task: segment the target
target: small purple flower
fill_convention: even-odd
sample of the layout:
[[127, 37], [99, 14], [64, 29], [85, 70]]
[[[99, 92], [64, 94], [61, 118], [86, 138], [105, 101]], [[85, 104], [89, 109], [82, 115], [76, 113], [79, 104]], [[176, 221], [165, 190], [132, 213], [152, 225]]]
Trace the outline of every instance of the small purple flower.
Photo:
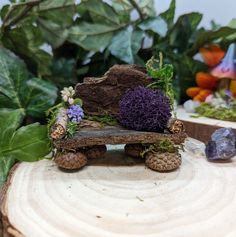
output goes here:
[[71, 121], [77, 123], [79, 123], [82, 119], [84, 117], [84, 113], [82, 108], [78, 105], [72, 105], [72, 107], [71, 105], [67, 111], [67, 114], [70, 120]]

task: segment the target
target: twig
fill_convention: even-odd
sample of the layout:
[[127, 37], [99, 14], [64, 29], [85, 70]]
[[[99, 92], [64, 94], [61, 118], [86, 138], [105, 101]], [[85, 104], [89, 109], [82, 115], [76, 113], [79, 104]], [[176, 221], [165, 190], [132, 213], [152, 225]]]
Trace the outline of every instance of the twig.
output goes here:
[[144, 20], [145, 17], [144, 16], [139, 6], [136, 2], [135, 0], [129, 0], [129, 1], [131, 4], [137, 11], [142, 21], [143, 20]]

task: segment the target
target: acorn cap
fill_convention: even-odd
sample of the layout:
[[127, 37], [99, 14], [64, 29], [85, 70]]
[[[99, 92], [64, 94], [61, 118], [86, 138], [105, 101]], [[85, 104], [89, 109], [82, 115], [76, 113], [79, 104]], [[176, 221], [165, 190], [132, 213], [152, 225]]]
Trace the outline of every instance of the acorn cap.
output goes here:
[[220, 78], [220, 79], [224, 78], [231, 79], [236, 79], [236, 44], [231, 44], [229, 47], [225, 56], [221, 61], [216, 67], [212, 69], [210, 73], [214, 76]]

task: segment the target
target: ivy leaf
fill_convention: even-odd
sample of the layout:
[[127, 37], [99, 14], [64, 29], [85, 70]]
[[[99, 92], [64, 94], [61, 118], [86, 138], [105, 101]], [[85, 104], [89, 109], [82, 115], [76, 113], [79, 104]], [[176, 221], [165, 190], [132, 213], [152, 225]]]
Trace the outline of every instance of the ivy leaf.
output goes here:
[[7, 176], [10, 169], [16, 161], [34, 161], [38, 160], [46, 155], [50, 152], [49, 145], [49, 140], [47, 134], [47, 130], [46, 126], [40, 125], [38, 123], [19, 128], [17, 131], [17, 129], [20, 125], [24, 117], [24, 113], [22, 109], [12, 110], [2, 109], [0, 112], [0, 175], [0, 185], [5, 181]]
[[176, 5], [176, 1], [174, 0], [172, 0], [168, 9], [164, 12], [160, 14], [160, 18], [161, 16], [163, 20], [164, 19], [167, 23], [169, 27], [170, 26], [173, 24], [174, 20]]
[[49, 20], [38, 19], [38, 25], [41, 31], [43, 36], [48, 43], [54, 48], [56, 48], [63, 44], [66, 40], [68, 35], [68, 30], [53, 22]]
[[32, 73], [38, 73], [38, 75], [49, 75], [50, 73], [48, 65], [50, 64], [51, 59], [51, 55], [45, 51], [40, 48], [45, 42], [44, 38], [43, 38], [39, 28], [30, 24], [25, 23], [23, 27], [14, 28], [4, 34], [2, 38], [2, 41], [5, 46], [6, 47], [11, 50], [18, 55], [21, 55], [28, 67]]
[[113, 35], [116, 30], [120, 29], [120, 26], [114, 25], [103, 24], [82, 22], [76, 26], [72, 27], [69, 32], [69, 36], [68, 41], [77, 44], [83, 48], [87, 50], [95, 51], [95, 52], [105, 48], [108, 46], [111, 40]]
[[127, 63], [134, 63], [134, 55], [138, 52], [141, 47], [142, 40], [143, 36], [143, 32], [141, 31], [133, 31], [133, 32], [126, 28], [127, 29], [118, 32], [113, 38], [110, 46], [109, 49], [112, 55], [116, 56], [118, 58]]
[[40, 125], [39, 123], [35, 123], [29, 125], [20, 127], [13, 135], [13, 136], [9, 145], [10, 149], [10, 151], [5, 152], [6, 156], [9, 153], [16, 159], [20, 161], [24, 161], [31, 162], [36, 161], [41, 159], [50, 152], [50, 148], [49, 146], [50, 142], [48, 138], [47, 127], [44, 125]]
[[26, 109], [26, 113], [34, 117], [41, 117], [45, 111], [53, 105], [57, 97], [57, 89], [53, 83], [37, 78], [32, 78], [26, 82], [29, 93], [28, 94], [28, 102], [26, 99], [24, 106]]
[[40, 4], [35, 10], [39, 17], [38, 19], [52, 22], [57, 25], [64, 29], [67, 27], [71, 26], [73, 23], [73, 17], [77, 12], [76, 13], [76, 8], [75, 1], [73, 0], [45, 0], [40, 3]]
[[34, 117], [39, 117], [43, 115], [45, 110], [46, 110], [53, 105], [57, 97], [57, 89], [55, 86], [48, 82], [37, 78], [29, 79], [28, 72], [24, 62], [4, 48], [0, 48], [0, 107], [11, 108], [15, 109], [19, 108], [24, 109], [26, 113]]
[[100, 0], [92, 0], [86, 1], [88, 0], [83, 0], [81, 5], [84, 5], [81, 7], [85, 7], [91, 14], [93, 19], [95, 18], [96, 20], [99, 19], [104, 22], [104, 20], [115, 24], [119, 24], [120, 22], [119, 17], [112, 7]]
[[167, 24], [161, 17], [158, 16], [153, 18], [147, 18], [149, 19], [145, 20], [140, 24], [139, 23], [139, 28], [143, 30], [150, 30], [158, 34], [163, 37], [166, 35], [168, 29]]
[[0, 189], [1, 187], [6, 180], [9, 172], [12, 167], [15, 163], [16, 162], [14, 158], [10, 156], [6, 157], [7, 156], [1, 156], [0, 154]]
[[175, 24], [169, 34], [169, 42], [170, 46], [174, 47], [178, 49], [178, 53], [181, 53], [185, 51], [189, 44], [189, 40], [192, 36], [192, 35], [196, 30], [196, 29], [202, 18], [202, 14], [196, 12], [192, 12], [192, 13], [181, 15], [183, 16], [180, 16]]

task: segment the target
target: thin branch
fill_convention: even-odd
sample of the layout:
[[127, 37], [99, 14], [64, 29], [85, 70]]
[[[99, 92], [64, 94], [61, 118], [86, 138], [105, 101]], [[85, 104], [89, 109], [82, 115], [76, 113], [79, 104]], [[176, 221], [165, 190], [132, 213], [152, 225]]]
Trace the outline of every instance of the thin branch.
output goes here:
[[144, 14], [143, 14], [141, 9], [138, 4], [137, 4], [135, 0], [129, 0], [129, 1], [131, 4], [137, 11], [139, 15], [141, 20], [144, 20], [145, 19]]

